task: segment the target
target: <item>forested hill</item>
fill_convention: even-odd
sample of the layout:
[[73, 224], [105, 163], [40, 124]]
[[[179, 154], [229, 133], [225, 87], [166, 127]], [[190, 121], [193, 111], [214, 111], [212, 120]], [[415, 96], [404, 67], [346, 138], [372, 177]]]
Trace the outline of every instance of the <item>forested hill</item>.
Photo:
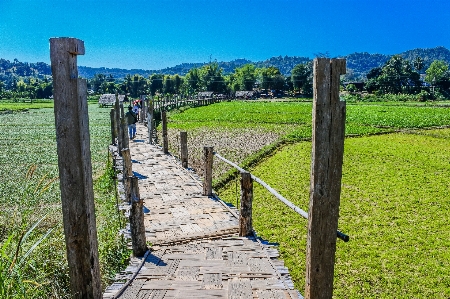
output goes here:
[[[173, 74], [185, 75], [192, 67], [200, 67], [208, 63], [184, 63], [176, 66], [158, 70], [154, 70], [106, 68], [95, 68], [79, 66], [79, 76], [86, 78], [93, 78], [95, 74], [111, 75], [115, 78], [119, 79], [123, 78], [128, 74], [132, 75], [137, 74], [147, 77], [152, 74], [160, 74], [175, 75]], [[21, 62], [16, 59], [11, 61], [0, 58], [0, 81], [9, 81], [13, 77], [40, 77], [51, 76], [51, 69], [49, 65], [42, 62], [33, 63]], [[263, 61], [253, 62], [246, 59], [238, 59], [227, 62], [218, 62], [219, 66], [224, 69], [224, 74], [229, 74], [234, 72], [235, 68], [240, 67], [245, 64], [252, 63], [258, 68], [271, 66], [279, 68], [283, 75], [289, 75], [293, 67], [298, 64], [307, 62], [313, 59], [304, 57], [277, 56]], [[348, 77], [361, 78], [371, 69], [375, 67], [382, 66], [392, 55], [364, 53], [355, 53], [342, 57], [347, 59], [347, 69]], [[442, 60], [450, 64], [450, 50], [444, 47], [438, 47], [427, 49], [417, 49], [409, 50], [398, 54], [411, 61], [420, 56], [424, 61], [423, 73], [428, 67], [433, 60]]]

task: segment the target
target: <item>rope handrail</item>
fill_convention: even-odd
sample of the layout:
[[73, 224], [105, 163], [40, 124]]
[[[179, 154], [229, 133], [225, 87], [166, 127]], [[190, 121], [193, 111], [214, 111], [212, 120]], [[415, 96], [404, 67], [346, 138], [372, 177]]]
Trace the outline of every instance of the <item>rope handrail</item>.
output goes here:
[[[303, 210], [295, 205], [284, 197], [271, 187], [263, 181], [257, 177], [250, 173], [251, 176], [253, 180], [254, 180], [264, 187], [273, 195], [287, 206], [300, 215], [306, 219], [308, 219], [308, 213]], [[230, 165], [236, 169], [241, 172], [246, 172], [246, 170], [240, 167], [234, 163], [221, 156], [215, 152], [212, 154], [224, 162]], [[339, 231], [337, 231], [337, 237], [344, 241], [344, 242], [348, 242], [349, 240], [349, 236]]]
[[[257, 177], [252, 174], [251, 175], [252, 179], [254, 180], [264, 187], [272, 194], [294, 211], [306, 219], [308, 219], [308, 213], [296, 206], [263, 181]], [[224, 158], [215, 152], [214, 155], [223, 161], [232, 166], [241, 172], [247, 171], [243, 169], [238, 166], [232, 162]]]

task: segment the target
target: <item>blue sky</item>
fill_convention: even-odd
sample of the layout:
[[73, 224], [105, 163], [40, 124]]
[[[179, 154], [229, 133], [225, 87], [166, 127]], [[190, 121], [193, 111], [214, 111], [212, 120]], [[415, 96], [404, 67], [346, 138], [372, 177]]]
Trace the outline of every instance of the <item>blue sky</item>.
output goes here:
[[450, 49], [450, 0], [247, 0], [108, 0], [0, 0], [0, 58], [30, 62], [49, 62], [49, 37], [74, 37], [85, 41], [86, 55], [78, 57], [78, 65], [93, 67], [159, 69], [173, 66], [185, 62], [206, 62], [210, 60], [227, 61], [240, 58], [258, 61], [281, 55], [311, 57], [320, 52], [328, 52], [333, 57], [358, 52], [393, 54], [416, 48], [429, 48], [444, 46]]

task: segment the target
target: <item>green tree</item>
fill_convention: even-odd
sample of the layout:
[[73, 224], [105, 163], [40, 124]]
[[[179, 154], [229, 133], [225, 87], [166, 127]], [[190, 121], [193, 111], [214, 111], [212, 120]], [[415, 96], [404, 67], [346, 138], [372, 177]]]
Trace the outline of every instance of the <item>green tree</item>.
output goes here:
[[256, 81], [256, 69], [254, 65], [252, 64], [246, 64], [239, 68], [236, 68], [235, 71], [234, 80], [238, 87], [238, 89], [232, 88], [235, 90], [245, 90], [249, 91], [253, 90], [253, 87]]
[[150, 81], [150, 92], [153, 97], [157, 92], [162, 92], [163, 86], [164, 75], [160, 74], [152, 74], [149, 79]]
[[172, 76], [174, 92], [175, 93], [177, 94], [180, 93], [182, 85], [183, 85], [183, 78], [177, 74], [173, 75], [175, 76]]
[[285, 81], [284, 77], [281, 73], [279, 69], [275, 67], [268, 67], [266, 68], [261, 68], [257, 70], [259, 80], [261, 84], [262, 85], [260, 85], [262, 89], [275, 90], [283, 90]]
[[168, 76], [164, 76], [163, 85], [163, 93], [166, 94], [173, 94], [174, 92], [174, 83], [170, 75], [166, 75]]
[[410, 62], [399, 55], [395, 55], [388, 60], [380, 70], [376, 68], [370, 71], [367, 77], [369, 79], [366, 85], [366, 89], [370, 92], [377, 90], [383, 93], [391, 93], [395, 94], [400, 93], [409, 93], [418, 92], [421, 87], [420, 75], [414, 70]]
[[430, 67], [426, 70], [426, 75], [424, 80], [428, 83], [432, 85], [441, 80], [446, 74], [449, 68], [446, 62], [441, 60], [436, 60], [431, 63]]
[[200, 70], [199, 68], [191, 68], [187, 74], [186, 74], [184, 83], [185, 85], [185, 89], [188, 93], [200, 91], [202, 86]]
[[224, 77], [222, 74], [222, 70], [219, 66], [217, 62], [215, 62], [202, 66], [199, 71], [201, 80], [201, 90], [206, 91], [211, 91], [215, 92], [222, 93], [226, 92], [226, 86]]
[[313, 77], [312, 64], [310, 63], [306, 63], [304, 64], [298, 64], [292, 69], [291, 74], [291, 80], [295, 91], [298, 91], [304, 94], [311, 95], [312, 93]]

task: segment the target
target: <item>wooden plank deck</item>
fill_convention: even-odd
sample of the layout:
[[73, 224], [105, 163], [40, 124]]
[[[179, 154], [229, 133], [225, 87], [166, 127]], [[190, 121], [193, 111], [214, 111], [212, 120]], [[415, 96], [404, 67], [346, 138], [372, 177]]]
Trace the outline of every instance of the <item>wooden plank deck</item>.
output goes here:
[[[278, 251], [275, 247], [255, 237], [244, 238], [238, 236], [238, 211], [216, 198], [203, 196], [201, 183], [194, 173], [185, 169], [170, 155], [164, 155], [161, 148], [147, 143], [147, 129], [142, 125], [138, 124], [137, 138], [130, 142], [130, 150], [132, 158], [134, 174], [139, 177], [139, 190], [146, 209], [144, 218], [147, 241], [153, 244], [144, 258], [133, 258], [125, 271], [117, 275], [115, 283], [107, 288], [103, 296], [106, 299], [119, 298], [123, 299], [134, 298], [234, 298], [258, 298], [263, 299], [276, 298], [303, 298], [294, 287], [287, 269], [278, 257]], [[127, 204], [123, 202], [122, 207], [127, 210]]]

